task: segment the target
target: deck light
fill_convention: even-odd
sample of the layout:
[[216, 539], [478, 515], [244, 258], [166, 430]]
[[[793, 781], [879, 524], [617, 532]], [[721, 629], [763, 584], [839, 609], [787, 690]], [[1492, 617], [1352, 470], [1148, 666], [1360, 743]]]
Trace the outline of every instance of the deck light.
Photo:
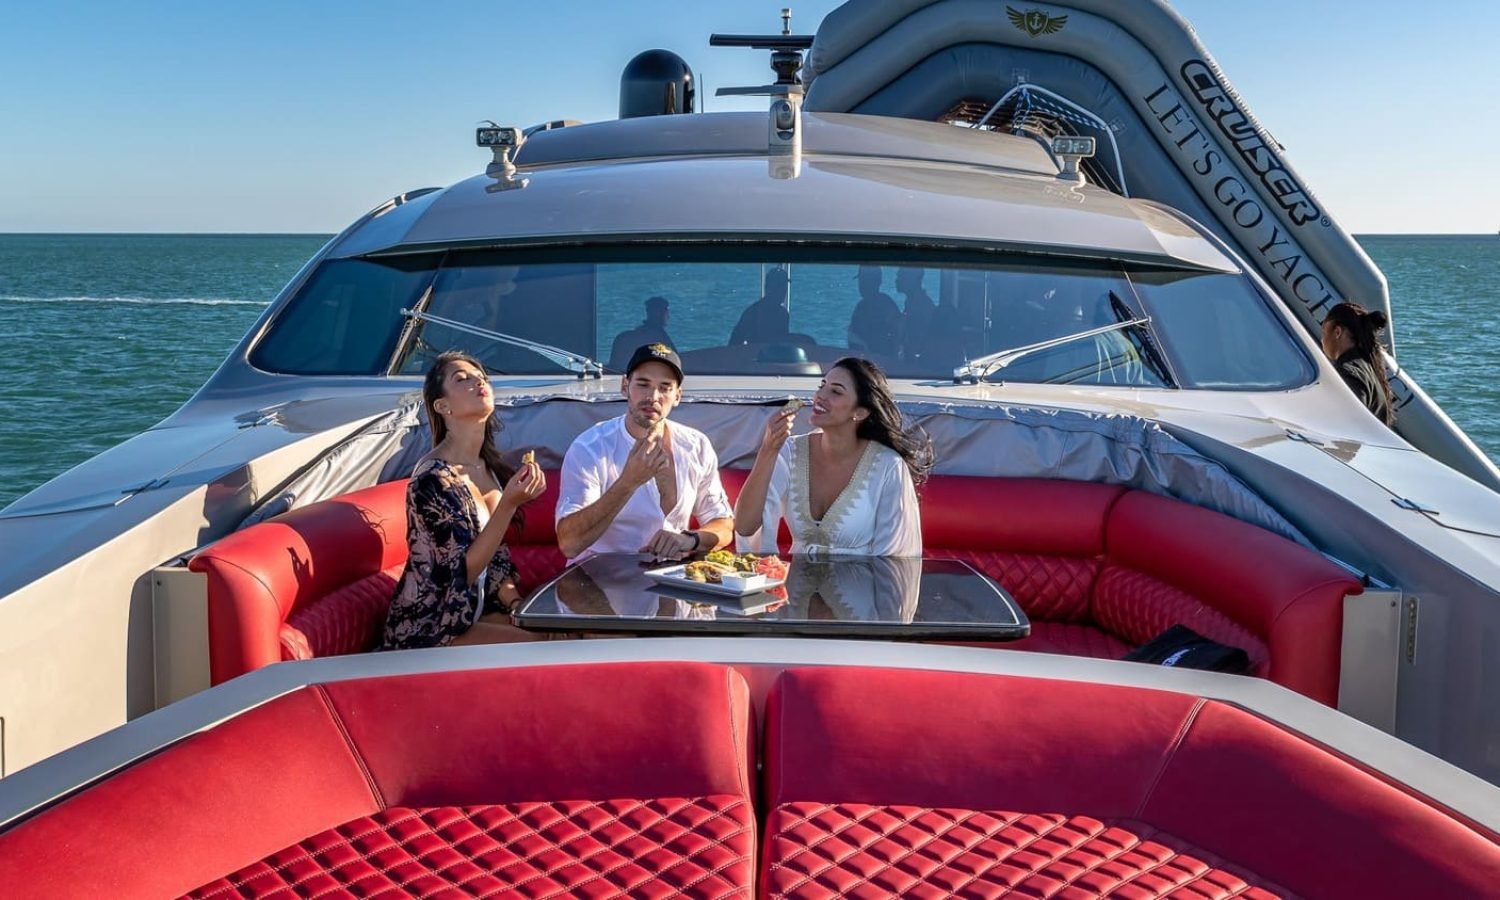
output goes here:
[[1094, 157], [1096, 148], [1095, 138], [1087, 136], [1060, 136], [1052, 138], [1051, 149], [1054, 155], [1061, 159], [1062, 166], [1058, 176], [1060, 180], [1081, 182], [1085, 179], [1079, 169], [1081, 159]]
[[476, 129], [476, 145], [491, 148], [495, 156], [486, 173], [492, 175], [513, 175], [516, 170], [513, 159], [514, 155], [524, 143], [526, 139], [522, 130], [515, 127], [500, 126], [489, 120]]

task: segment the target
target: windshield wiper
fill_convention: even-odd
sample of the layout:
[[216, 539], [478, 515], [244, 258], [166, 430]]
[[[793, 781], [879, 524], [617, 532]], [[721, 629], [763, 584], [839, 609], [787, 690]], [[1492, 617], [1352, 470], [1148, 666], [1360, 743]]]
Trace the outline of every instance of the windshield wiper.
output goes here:
[[1105, 334], [1146, 325], [1150, 322], [1149, 316], [1120, 322], [1014, 348], [994, 352], [966, 362], [954, 370], [953, 379], [954, 384], [975, 384], [995, 370], [1001, 369], [1025, 357], [1040, 351]]
[[409, 320], [431, 323], [448, 327], [460, 332], [484, 338], [500, 343], [532, 351], [554, 362], [583, 379], [589, 377], [602, 378], [605, 369], [604, 365], [588, 357], [550, 345], [540, 343], [447, 318], [433, 315], [425, 311], [403, 308], [400, 313]]
[[[1147, 362], [1168, 388], [1177, 388], [1178, 384], [1164, 356], [1158, 348], [1149, 324], [1140, 328], [1137, 333], [1140, 337], [1142, 348], [1147, 358]], [[1108, 296], [1113, 310], [1120, 319], [1135, 319], [1134, 313], [1121, 297], [1111, 290]], [[1149, 323], [1150, 319], [1146, 317], [1144, 321]]]

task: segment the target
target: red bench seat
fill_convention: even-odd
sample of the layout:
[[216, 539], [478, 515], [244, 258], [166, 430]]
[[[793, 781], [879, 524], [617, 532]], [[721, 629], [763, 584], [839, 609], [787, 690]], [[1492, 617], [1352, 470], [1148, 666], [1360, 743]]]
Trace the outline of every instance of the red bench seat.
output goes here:
[[[375, 896], [688, 897], [780, 898], [1105, 897], [1387, 898], [1492, 896], [1500, 878], [1498, 836], [1310, 739], [1236, 706], [1187, 694], [1072, 680], [876, 667], [728, 666], [681, 662], [619, 662], [407, 674], [306, 686], [193, 734], [0, 831], [0, 883], [8, 896], [149, 897]], [[1419, 753], [1378, 735], [1384, 757], [1409, 767]], [[748, 684], [770, 685], [758, 717]]]
[[[1360, 591], [1357, 579], [1320, 555], [1276, 534], [1200, 507], [1119, 486], [1052, 480], [934, 476], [921, 491], [925, 553], [966, 560], [1008, 589], [1033, 621], [1033, 635], [1001, 647], [1116, 659], [1177, 623], [1215, 640], [1246, 649], [1254, 673], [1331, 705], [1337, 704], [1344, 595]], [[406, 555], [405, 482], [393, 482], [309, 506], [229, 536], [194, 557], [189, 566], [208, 575], [210, 654], [214, 684], [273, 661], [369, 650], [376, 644], [392, 589]], [[507, 539], [525, 591], [534, 589], [561, 571], [565, 561], [556, 544], [554, 516], [559, 477], [552, 471], [546, 492], [525, 509], [524, 525]], [[737, 496], [747, 472], [727, 469], [720, 474], [731, 498]]]
[[664, 897], [684, 892], [707, 897], [749, 897], [754, 870], [753, 731], [747, 684], [736, 672], [720, 665], [651, 662], [452, 672], [357, 680], [302, 688], [176, 744], [0, 834], [0, 884], [17, 896], [128, 897], [349, 896], [489, 895], [508, 890], [527, 896]]
[[1468, 897], [1489, 895], [1500, 878], [1500, 851], [1493, 839], [1336, 754], [1235, 706], [1187, 695], [1111, 685], [937, 672], [828, 668], [789, 670], [773, 689], [765, 715], [764, 775], [767, 816], [760, 885], [771, 898], [1006, 896], [1037, 897]]

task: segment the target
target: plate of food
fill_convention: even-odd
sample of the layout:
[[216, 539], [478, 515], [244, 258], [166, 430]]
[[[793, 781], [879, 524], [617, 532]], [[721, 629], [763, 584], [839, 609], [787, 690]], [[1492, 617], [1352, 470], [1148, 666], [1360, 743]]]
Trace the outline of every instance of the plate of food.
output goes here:
[[645, 571], [647, 576], [660, 583], [723, 596], [739, 597], [771, 590], [782, 585], [786, 576], [786, 564], [773, 555], [737, 554], [722, 550], [710, 552], [704, 560], [666, 566]]

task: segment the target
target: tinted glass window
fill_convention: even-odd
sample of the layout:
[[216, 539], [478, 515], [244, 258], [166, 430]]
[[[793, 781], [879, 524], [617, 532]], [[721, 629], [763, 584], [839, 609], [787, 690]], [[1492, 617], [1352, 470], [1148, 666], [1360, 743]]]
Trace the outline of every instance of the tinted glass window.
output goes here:
[[1150, 273], [1132, 275], [1133, 283], [1153, 315], [1153, 323], [1185, 385], [1202, 388], [1272, 389], [1302, 385], [1313, 377], [1312, 365], [1263, 298], [1240, 276], [1212, 274]]
[[[835, 248], [809, 248], [767, 259], [764, 247], [642, 247], [578, 258], [584, 251], [455, 251], [445, 256], [382, 262], [349, 260], [326, 263], [276, 321], [251, 360], [266, 369], [305, 374], [381, 374], [394, 354], [400, 374], [419, 374], [444, 349], [467, 349], [498, 375], [556, 376], [570, 371], [569, 356], [591, 358], [616, 373], [639, 345], [663, 341], [677, 349], [691, 373], [707, 375], [819, 374], [845, 354], [866, 355], [895, 378], [950, 379], [964, 363], [1024, 348], [980, 376], [997, 381], [1160, 387], [1266, 388], [1305, 383], [1313, 372], [1285, 327], [1240, 275], [1165, 273], [1129, 274], [1103, 261], [1041, 264], [1034, 259], [971, 265], [895, 256], [854, 258]], [[403, 331], [402, 307], [419, 308], [426, 318]], [[1122, 322], [1149, 315], [1153, 339], [1140, 327], [1119, 328]]]
[[469, 330], [437, 322], [421, 322], [397, 370], [409, 374], [423, 373], [437, 353], [451, 349], [465, 350], [480, 360], [492, 374], [558, 374], [568, 371], [555, 356], [500, 341], [477, 331], [501, 334], [591, 357], [596, 353], [595, 265], [569, 263], [565, 264], [447, 266], [438, 273], [424, 312], [474, 328]]
[[333, 260], [320, 265], [301, 290], [277, 316], [250, 356], [251, 364], [268, 371], [304, 375], [384, 374], [404, 322], [400, 309], [415, 306], [431, 280], [436, 256], [383, 261]]
[[[554, 355], [505, 343], [477, 329], [588, 356], [617, 372], [642, 344], [661, 342], [675, 346], [690, 370], [699, 374], [818, 374], [840, 357], [853, 353], [870, 357], [895, 377], [951, 378], [955, 367], [988, 353], [1122, 321], [1109, 302], [1110, 291], [1130, 292], [1123, 273], [1061, 267], [983, 268], [954, 266], [775, 261], [771, 262], [641, 262], [447, 266], [437, 277], [426, 311], [433, 316], [475, 327], [467, 330], [444, 322], [422, 322], [399, 371], [420, 374], [435, 354], [449, 348], [467, 349], [498, 374], [556, 374], [566, 370]], [[1135, 338], [1120, 332], [1033, 354], [1004, 371], [1013, 380], [1155, 385], [1163, 382], [1143, 364]]]

